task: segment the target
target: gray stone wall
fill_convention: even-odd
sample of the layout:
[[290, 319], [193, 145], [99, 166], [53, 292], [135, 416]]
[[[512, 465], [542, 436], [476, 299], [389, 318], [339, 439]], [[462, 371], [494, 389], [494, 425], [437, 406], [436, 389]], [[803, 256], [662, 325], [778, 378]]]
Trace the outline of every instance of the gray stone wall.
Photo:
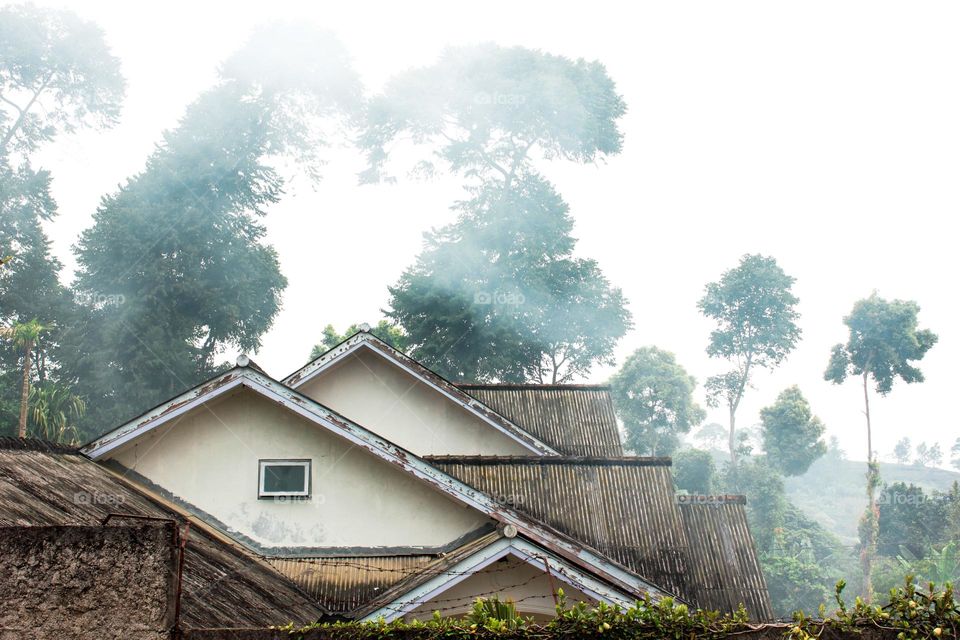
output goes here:
[[167, 640], [174, 623], [176, 580], [176, 553], [172, 524], [152, 523], [132, 526], [78, 527], [0, 527], [0, 638], [23, 640], [42, 639], [69, 640], [76, 638], [122, 638], [132, 640]]

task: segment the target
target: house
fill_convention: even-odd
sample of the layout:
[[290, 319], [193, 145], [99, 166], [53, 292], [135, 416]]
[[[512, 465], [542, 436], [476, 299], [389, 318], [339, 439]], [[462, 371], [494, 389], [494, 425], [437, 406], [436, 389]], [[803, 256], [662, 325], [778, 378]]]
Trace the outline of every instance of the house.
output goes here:
[[[361, 331], [284, 379], [274, 379], [243, 355], [237, 366], [93, 440], [79, 451], [39, 450], [0, 452], [0, 472], [16, 474], [39, 495], [54, 488], [58, 495], [41, 497], [44, 509], [19, 495], [13, 483], [0, 483], [0, 521], [51, 524], [68, 519], [94, 521], [103, 515], [102, 505], [63, 503], [70, 490], [125, 496], [115, 511], [165, 513], [197, 527], [186, 556], [185, 620], [192, 626], [251, 626], [332, 617], [363, 620], [426, 617], [437, 609], [447, 616], [466, 612], [478, 596], [512, 598], [523, 615], [551, 617], [561, 587], [568, 600], [629, 606], [638, 599], [672, 597], [696, 606], [732, 611], [742, 603], [754, 619], [772, 618], [769, 598], [747, 525], [742, 496], [675, 497], [668, 459], [624, 456], [607, 388], [587, 385], [455, 385], [366, 332]], [[225, 623], [220, 601], [249, 618]], [[263, 622], [259, 610], [273, 608], [274, 620]], [[215, 580], [209, 567], [217, 560], [223, 567]]]

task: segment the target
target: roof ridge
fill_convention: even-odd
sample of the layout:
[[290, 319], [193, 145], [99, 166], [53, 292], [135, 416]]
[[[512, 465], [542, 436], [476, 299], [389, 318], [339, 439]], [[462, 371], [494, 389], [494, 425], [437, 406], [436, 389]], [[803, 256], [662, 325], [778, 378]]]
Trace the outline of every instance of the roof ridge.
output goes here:
[[554, 455], [548, 456], [509, 456], [487, 455], [436, 455], [434, 456], [422, 456], [423, 460], [434, 463], [481, 465], [518, 464], [543, 465], [625, 466], [672, 466], [672, 457], [650, 457], [628, 456], [615, 457]]
[[611, 385], [603, 383], [571, 383], [567, 384], [561, 383], [556, 384], [546, 383], [487, 383], [455, 382], [454, 385], [462, 389], [488, 389], [492, 390], [529, 389], [539, 389], [548, 390], [552, 389], [563, 390], [609, 390]]

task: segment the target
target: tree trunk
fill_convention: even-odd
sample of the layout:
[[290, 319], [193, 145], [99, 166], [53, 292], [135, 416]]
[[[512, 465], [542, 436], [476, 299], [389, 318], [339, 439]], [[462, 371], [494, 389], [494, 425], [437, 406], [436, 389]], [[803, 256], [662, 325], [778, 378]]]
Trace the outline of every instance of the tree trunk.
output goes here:
[[878, 519], [879, 515], [875, 497], [875, 489], [879, 482], [879, 469], [874, 457], [872, 446], [872, 434], [869, 401], [868, 384], [868, 371], [863, 372], [863, 384], [868, 451], [867, 491], [868, 503], [865, 515], [866, 523], [866, 538], [863, 542], [864, 546], [861, 555], [861, 562], [864, 576], [863, 583], [863, 600], [869, 605], [872, 600], [872, 568], [877, 545], [878, 529], [879, 524]]
[[25, 347], [24, 352], [24, 360], [20, 410], [18, 432], [19, 438], [26, 438], [27, 432], [27, 423], [28, 403], [30, 384], [30, 375], [32, 348], [32, 343], [28, 343]]
[[737, 466], [736, 439], [735, 423], [736, 407], [732, 402], [729, 406], [729, 420], [730, 424], [728, 444], [729, 448], [731, 470], [735, 473]]

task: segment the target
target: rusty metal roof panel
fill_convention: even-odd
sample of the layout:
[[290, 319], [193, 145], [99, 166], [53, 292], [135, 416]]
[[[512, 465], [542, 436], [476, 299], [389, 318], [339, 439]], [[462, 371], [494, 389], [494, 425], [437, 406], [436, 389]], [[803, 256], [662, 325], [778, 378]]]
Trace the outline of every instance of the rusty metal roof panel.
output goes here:
[[314, 600], [269, 565], [225, 540], [193, 518], [152, 497], [107, 469], [74, 452], [55, 446], [44, 447], [0, 442], [0, 526], [97, 525], [110, 512], [172, 518], [182, 523], [191, 522], [186, 550], [181, 623], [191, 628], [232, 627], [241, 626], [260, 627], [291, 621], [306, 623], [317, 620], [326, 613]]
[[583, 457], [505, 457], [497, 458], [443, 456], [428, 458], [431, 464], [481, 491], [494, 500], [525, 513], [594, 548], [667, 591], [705, 608], [735, 611], [742, 601], [753, 618], [766, 619], [773, 617], [769, 597], [747, 524], [742, 496], [695, 497], [675, 496], [668, 458], [646, 458], [594, 459]]
[[683, 597], [687, 591], [686, 540], [680, 516], [673, 501], [673, 487], [669, 464], [659, 460], [640, 459], [604, 460], [570, 459], [555, 457], [531, 458], [500, 458], [498, 464], [491, 464], [489, 460], [447, 457], [434, 457], [429, 459], [434, 466], [483, 492], [491, 499], [520, 511], [596, 549], [609, 558], [627, 567], [667, 592]]
[[609, 456], [616, 457], [624, 455], [609, 387], [597, 385], [490, 385], [459, 384], [459, 388], [564, 455], [587, 456]]
[[690, 543], [691, 599], [704, 609], [735, 610], [742, 602], [754, 620], [769, 620], [774, 618], [768, 591], [747, 523], [745, 500], [742, 496], [682, 496], [678, 503], [687, 536]]

